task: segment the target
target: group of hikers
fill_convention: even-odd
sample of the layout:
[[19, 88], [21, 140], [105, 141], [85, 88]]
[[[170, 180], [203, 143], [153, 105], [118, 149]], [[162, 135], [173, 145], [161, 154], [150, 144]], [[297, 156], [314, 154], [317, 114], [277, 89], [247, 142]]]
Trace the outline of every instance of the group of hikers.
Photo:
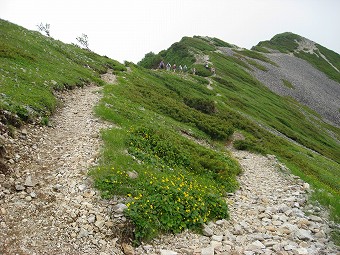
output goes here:
[[182, 65], [177, 66], [176, 64], [170, 65], [172, 64], [168, 63], [165, 65], [164, 61], [162, 60], [159, 65], [158, 68], [161, 69], [167, 69], [165, 70], [170, 71], [172, 70], [174, 72], [178, 71], [181, 72], [187, 72], [188, 70], [187, 66], [185, 64], [182, 68]]
[[[186, 73], [188, 70], [187, 66], [185, 64], [182, 68], [182, 65], [177, 66], [176, 64], [171, 65], [169, 62], [165, 65], [164, 61], [162, 60], [159, 64], [158, 69], [166, 69], [167, 71], [171, 71], [175, 72], [177, 71], [181, 73]], [[208, 69], [213, 73], [211, 74], [215, 74], [215, 68], [209, 68], [209, 65], [207, 64], [205, 64], [205, 68]], [[192, 74], [196, 75], [196, 68], [192, 68], [191, 70]]]

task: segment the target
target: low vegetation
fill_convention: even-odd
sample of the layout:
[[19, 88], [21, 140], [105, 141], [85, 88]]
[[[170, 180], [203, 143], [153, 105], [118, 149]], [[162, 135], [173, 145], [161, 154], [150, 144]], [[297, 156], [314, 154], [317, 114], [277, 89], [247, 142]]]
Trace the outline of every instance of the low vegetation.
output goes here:
[[287, 88], [294, 89], [295, 88], [293, 84], [289, 81], [288, 80], [282, 79], [282, 81], [285, 87], [286, 86]]
[[262, 41], [257, 44], [255, 48], [253, 48], [254, 50], [259, 49], [265, 49], [263, 48], [273, 49], [279, 51], [283, 53], [290, 53], [295, 51], [298, 47], [298, 42], [296, 42], [301, 40], [301, 36], [289, 32], [285, 32], [285, 33], [278, 34], [268, 41]]

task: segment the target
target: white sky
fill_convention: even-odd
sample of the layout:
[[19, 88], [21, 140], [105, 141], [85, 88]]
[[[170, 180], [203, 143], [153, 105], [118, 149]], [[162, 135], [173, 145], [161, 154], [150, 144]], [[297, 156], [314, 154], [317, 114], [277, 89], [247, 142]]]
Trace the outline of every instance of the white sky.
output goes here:
[[87, 34], [89, 39], [89, 48], [97, 53], [108, 56], [121, 62], [125, 60], [137, 62], [143, 58], [145, 54], [151, 51], [158, 53], [183, 37], [196, 35], [216, 37], [230, 43], [249, 49], [260, 41], [268, 40], [276, 34], [284, 32], [292, 32], [312, 40], [340, 54], [340, 0], [334, 0], [110, 0], [0, 0], [0, 18], [4, 19], [32, 30], [37, 30], [37, 24], [44, 23], [49, 23], [52, 37], [67, 43], [77, 43], [75, 38], [83, 33]]

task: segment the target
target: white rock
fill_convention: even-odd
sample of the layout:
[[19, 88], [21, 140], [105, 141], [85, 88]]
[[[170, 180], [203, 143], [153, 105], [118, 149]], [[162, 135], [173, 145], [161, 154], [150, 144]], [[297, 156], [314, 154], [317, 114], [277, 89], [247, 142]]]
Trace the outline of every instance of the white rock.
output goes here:
[[311, 240], [313, 239], [311, 235], [311, 231], [310, 230], [298, 229], [295, 233], [294, 232], [295, 236], [301, 240]]
[[161, 248], [160, 253], [162, 255], [177, 255], [178, 253], [174, 251], [170, 250], [162, 250]]
[[257, 240], [255, 241], [246, 247], [246, 251], [247, 250], [253, 251], [266, 248], [265, 245], [261, 244], [263, 243], [261, 242]]
[[294, 249], [295, 247], [295, 246], [288, 244], [289, 245], [285, 245], [284, 248], [285, 251], [290, 251]]
[[315, 234], [315, 237], [320, 238], [326, 238], [326, 235], [324, 231], [322, 230], [321, 230]]
[[84, 184], [82, 184], [78, 186], [78, 188], [80, 191], [84, 191], [86, 189], [86, 185]]
[[309, 216], [309, 219], [312, 221], [320, 223], [323, 221], [320, 217], [314, 215], [310, 215], [312, 216]]
[[35, 182], [32, 177], [31, 175], [28, 175], [26, 178], [24, 185], [24, 186], [31, 187], [35, 186]]
[[236, 235], [242, 235], [244, 232], [241, 226], [237, 224], [234, 226], [234, 229], [233, 234]]
[[135, 171], [128, 171], [127, 174], [129, 177], [129, 178], [134, 179], [138, 178], [138, 173]]
[[232, 246], [227, 244], [228, 245], [224, 245], [223, 247], [226, 252], [230, 252], [232, 248]]
[[210, 237], [213, 236], [214, 232], [213, 234], [213, 230], [206, 225], [204, 225], [203, 229], [202, 233], [203, 231], [203, 235]]
[[205, 247], [207, 248], [202, 248], [201, 251], [201, 255], [214, 255], [214, 248], [212, 247]]
[[95, 222], [95, 226], [99, 227], [97, 228], [102, 228], [104, 226], [105, 222], [104, 220], [98, 220]]
[[306, 190], [310, 190], [310, 185], [308, 183], [304, 183], [303, 188]]
[[79, 233], [77, 237], [78, 238], [86, 237], [90, 234], [89, 233], [86, 229], [82, 228], [81, 228]]
[[307, 249], [305, 248], [299, 247], [301, 248], [293, 249], [294, 254], [302, 255], [306, 255], [309, 254]]
[[118, 204], [113, 207], [113, 210], [117, 213], [123, 213], [124, 210], [128, 208], [127, 207], [125, 204], [121, 203]]
[[6, 209], [4, 208], [0, 208], [0, 212], [2, 215], [6, 215], [7, 213]]
[[36, 198], [37, 196], [35, 192], [34, 191], [29, 194], [32, 198]]
[[22, 191], [25, 190], [25, 187], [21, 185], [15, 185], [15, 189], [18, 191]]
[[32, 197], [30, 196], [26, 196], [25, 199], [26, 201], [30, 202], [32, 199]]
[[213, 241], [222, 242], [223, 238], [223, 235], [213, 235], [211, 238]]
[[264, 245], [267, 247], [271, 247], [278, 244], [278, 242], [276, 241], [271, 240], [264, 242]]
[[217, 223], [215, 224], [220, 226], [222, 225], [227, 221], [223, 220], [217, 220], [216, 222]]
[[213, 249], [217, 248], [222, 247], [222, 242], [215, 241], [211, 241], [210, 243], [211, 247], [215, 248]]
[[87, 221], [90, 223], [96, 222], [95, 221], [96, 217], [94, 216], [96, 215], [92, 214], [88, 217]]

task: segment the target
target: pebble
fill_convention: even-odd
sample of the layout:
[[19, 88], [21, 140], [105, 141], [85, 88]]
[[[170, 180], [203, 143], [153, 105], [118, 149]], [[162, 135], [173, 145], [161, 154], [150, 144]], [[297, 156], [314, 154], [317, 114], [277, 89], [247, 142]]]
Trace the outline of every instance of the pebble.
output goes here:
[[26, 189], [25, 188], [23, 185], [17, 184], [19, 185], [15, 185], [15, 189], [18, 191], [22, 191]]
[[25, 181], [24, 186], [30, 187], [34, 187], [35, 185], [35, 181], [33, 181], [33, 179], [31, 175], [30, 175], [28, 176], [27, 176]]
[[214, 255], [215, 252], [213, 247], [205, 247], [207, 248], [202, 248], [201, 251], [201, 255]]
[[165, 250], [161, 249], [160, 252], [161, 255], [177, 255], [178, 253], [174, 251], [170, 250]]
[[210, 237], [213, 236], [214, 232], [213, 231], [209, 226], [205, 225], [204, 225], [203, 229], [202, 233], [203, 231], [203, 235]]

